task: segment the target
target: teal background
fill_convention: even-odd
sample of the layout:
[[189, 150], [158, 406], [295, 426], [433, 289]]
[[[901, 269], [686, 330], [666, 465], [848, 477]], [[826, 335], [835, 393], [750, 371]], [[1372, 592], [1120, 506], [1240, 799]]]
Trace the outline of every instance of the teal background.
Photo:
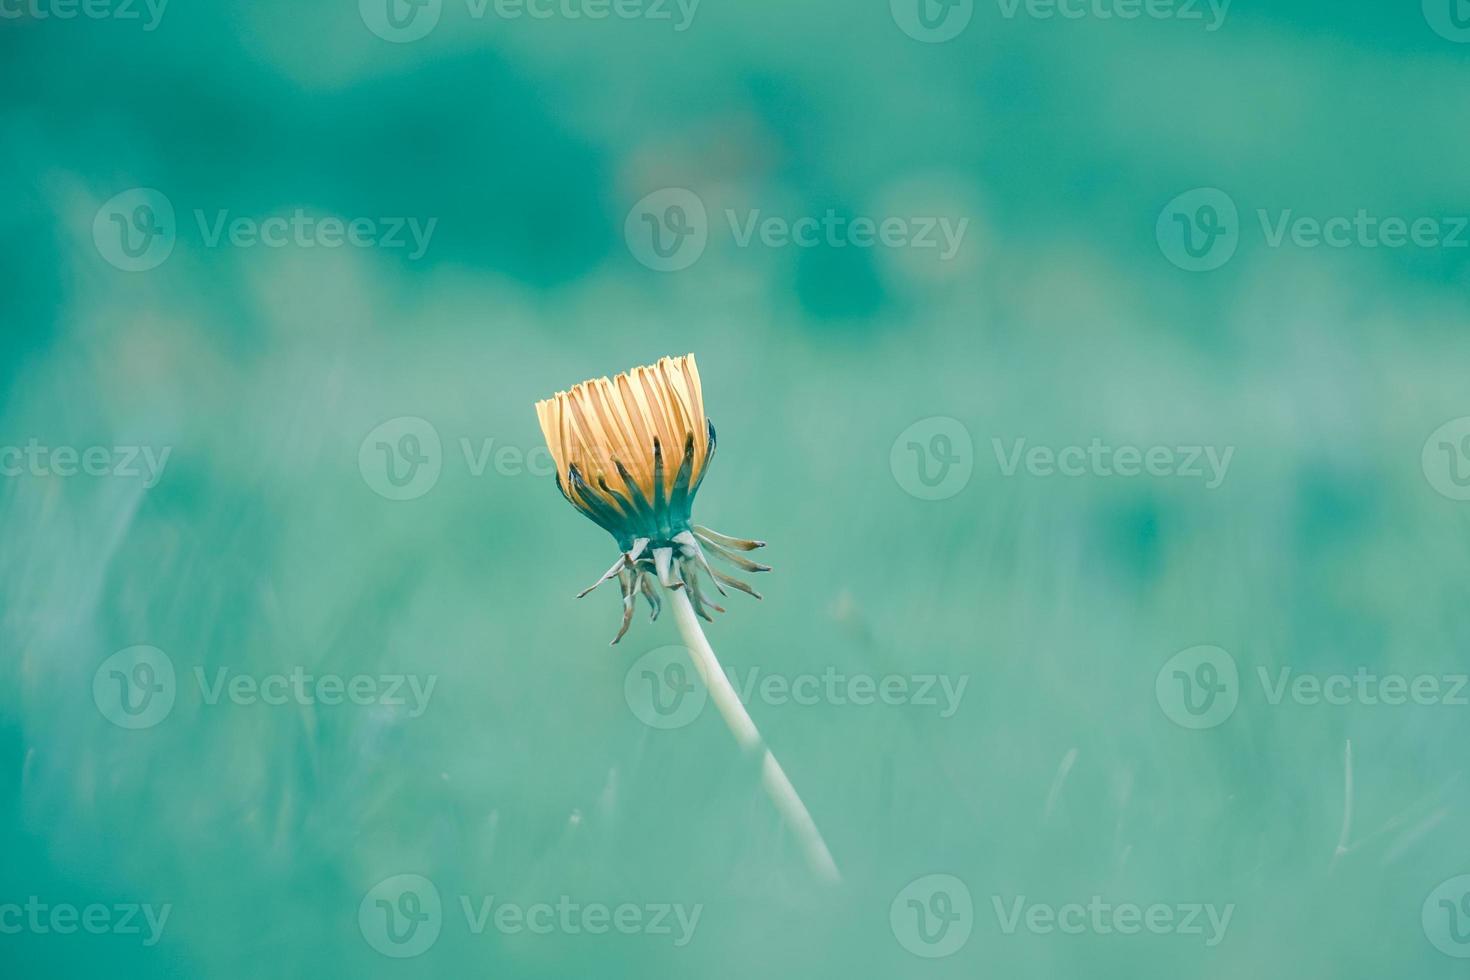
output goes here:
[[[980, 2], [963, 33], [942, 45], [907, 37], [882, 1], [703, 0], [686, 32], [666, 22], [474, 19], [450, 0], [432, 34], [403, 45], [373, 35], [352, 2], [173, 3], [153, 30], [119, 19], [0, 18], [0, 445], [172, 447], [163, 480], [24, 474], [0, 478], [0, 902], [172, 904], [162, 943], [121, 935], [0, 934], [5, 976], [356, 977], [1453, 977], [1465, 969], [1426, 936], [1420, 910], [1439, 883], [1467, 872], [1466, 706], [1269, 704], [1255, 672], [1444, 674], [1464, 671], [1467, 504], [1437, 492], [1420, 458], [1432, 431], [1470, 413], [1466, 374], [1470, 249], [1269, 246], [1255, 214], [1465, 216], [1470, 46], [1437, 34], [1418, 5], [1236, 0], [1219, 30], [1180, 20], [1038, 19]], [[530, 453], [542, 444], [531, 403], [577, 381], [690, 350], [697, 353], [721, 448], [694, 511], [704, 524], [770, 541], [762, 604], [734, 595], [709, 638], [736, 671], [969, 677], [953, 717], [921, 705], [751, 704], [750, 710], [819, 822], [846, 877], [838, 888], [815, 882], [713, 710], [674, 732], [651, 729], [628, 707], [623, 678], [640, 654], [678, 641], [672, 622], [639, 620], [612, 651], [618, 604], [610, 589], [573, 600], [616, 556], [612, 540], [565, 505], [546, 476], [468, 468], [459, 440]], [[736, 247], [722, 209], [777, 215], [968, 216], [963, 249], [948, 263], [921, 249]], [[314, 673], [434, 675], [439, 682], [421, 718], [390, 707], [208, 704], [188, 679], [195, 668], [263, 675], [299, 666]], [[704, 906], [692, 943], [656, 935], [470, 934], [456, 897]], [[1227, 936], [1005, 934], [991, 905], [1027, 901], [1234, 904]], [[192, 211], [261, 219], [299, 209], [317, 216], [438, 219], [422, 259], [391, 248], [207, 247]], [[993, 445], [1234, 446], [1226, 480], [1003, 475]], [[710, 207], [710, 245], [689, 269], [659, 274], [636, 262], [623, 233], [633, 203], [664, 187], [690, 188]], [[140, 643], [166, 651], [181, 677], [172, 714], [147, 730], [119, 729], [93, 703], [93, 675], [111, 654]], [[359, 930], [358, 905], [379, 880], [425, 874], [446, 900], [442, 935], [416, 959], [382, 957]], [[1161, 710], [1154, 679], [1172, 655], [1203, 643], [1224, 647], [1240, 667], [1239, 707], [1217, 728], [1186, 730]], [[1223, 189], [1240, 209], [1239, 250], [1219, 269], [1194, 274], [1171, 264], [1154, 235], [1162, 208], [1196, 186]], [[173, 254], [145, 273], [116, 269], [93, 242], [99, 207], [134, 187], [158, 189], [180, 216]], [[444, 440], [440, 481], [413, 501], [375, 494], [358, 461], [367, 434], [401, 415], [426, 418]], [[889, 922], [895, 896], [927, 874], [956, 875], [974, 898], [973, 933], [950, 957], [916, 957]], [[971, 479], [946, 500], [912, 496], [890, 450], [910, 424], [936, 416], [958, 419], [973, 444]], [[1347, 742], [1353, 750], [1351, 826], [1343, 837]]]

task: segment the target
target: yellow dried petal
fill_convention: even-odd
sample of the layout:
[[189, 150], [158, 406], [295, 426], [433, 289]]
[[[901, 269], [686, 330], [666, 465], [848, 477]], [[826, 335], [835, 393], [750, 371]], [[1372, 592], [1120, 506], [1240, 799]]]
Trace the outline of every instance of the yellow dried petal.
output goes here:
[[697, 365], [693, 353], [682, 357], [664, 357], [654, 365], [634, 368], [613, 378], [587, 380], [536, 404], [538, 419], [563, 487], [570, 487], [569, 470], [575, 465], [595, 494], [617, 507], [615, 499], [599, 487], [600, 480], [626, 496], [627, 491], [614, 463], [621, 462], [635, 485], [650, 502], [654, 499], [653, 439], [658, 438], [664, 454], [664, 494], [670, 493], [687, 439], [694, 437], [694, 453], [691, 485], [696, 484], [708, 458], [708, 432]]

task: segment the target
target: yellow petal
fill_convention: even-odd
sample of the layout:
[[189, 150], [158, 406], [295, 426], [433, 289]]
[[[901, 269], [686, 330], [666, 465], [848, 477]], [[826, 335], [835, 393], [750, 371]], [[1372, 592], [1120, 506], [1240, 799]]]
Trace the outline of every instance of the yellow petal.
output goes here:
[[700, 379], [693, 353], [682, 357], [665, 357], [654, 365], [634, 368], [611, 379], [603, 378], [586, 381], [536, 404], [538, 420], [564, 487], [569, 487], [569, 469], [575, 465], [594, 492], [616, 507], [616, 500], [599, 488], [602, 481], [627, 496], [627, 490], [614, 462], [622, 462], [631, 480], [648, 500], [654, 500], [653, 439], [658, 438], [664, 454], [664, 494], [672, 488], [686, 441], [693, 436], [694, 454], [691, 485], [697, 482], [708, 457], [708, 424], [704, 412]]

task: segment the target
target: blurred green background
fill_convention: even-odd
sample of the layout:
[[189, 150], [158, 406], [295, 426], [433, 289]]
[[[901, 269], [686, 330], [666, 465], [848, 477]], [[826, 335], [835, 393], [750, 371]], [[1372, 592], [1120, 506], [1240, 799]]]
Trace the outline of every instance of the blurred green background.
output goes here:
[[[1470, 952], [1465, 752], [1470, 710], [1448, 695], [1465, 668], [1467, 317], [1470, 129], [1465, 5], [1237, 1], [1219, 21], [1207, 5], [1091, 0], [1065, 17], [1037, 4], [707, 0], [697, 5], [561, 0], [548, 17], [462, 0], [198, 4], [3, 0], [0, 21], [0, 454], [0, 723], [0, 972], [6, 976], [231, 977], [1456, 977]], [[618, 647], [613, 589], [573, 600], [617, 555], [611, 539], [564, 504], [546, 473], [532, 402], [572, 383], [694, 350], [721, 448], [694, 511], [703, 524], [770, 541], [762, 604], [735, 595], [709, 637], [739, 677], [935, 678], [966, 686], [956, 707], [753, 696], [748, 707], [815, 815], [845, 876], [837, 888], [815, 882], [712, 708], [664, 731], [638, 706], [639, 658], [679, 641], [671, 621], [639, 619]], [[473, 927], [462, 908], [494, 903], [700, 908], [692, 935]], [[1017, 439], [1058, 453], [1071, 445], [1232, 451], [1222, 479], [1008, 466]], [[1225, 932], [1004, 929], [1014, 904], [1055, 908], [1111, 903], [1232, 909]], [[208, 697], [220, 669], [259, 683], [276, 674], [434, 680], [424, 705]], [[1445, 696], [1429, 704], [1269, 695], [1285, 675], [1431, 677]], [[400, 874], [422, 875], [443, 903], [412, 957], [381, 930]], [[890, 243], [742, 236], [750, 221], [827, 217], [894, 227]], [[1364, 230], [1319, 246], [1295, 220], [1354, 216], [1427, 224], [1421, 241], [1391, 246]], [[156, 718], [118, 713], [118, 677], [162, 686], [175, 673]], [[108, 909], [97, 935], [24, 912], [26, 904]], [[120, 906], [169, 907], [159, 940], [122, 928]], [[1194, 728], [1192, 680], [1234, 709]], [[922, 226], [964, 222], [954, 254], [923, 246]], [[122, 463], [131, 446], [169, 453], [155, 480]]]

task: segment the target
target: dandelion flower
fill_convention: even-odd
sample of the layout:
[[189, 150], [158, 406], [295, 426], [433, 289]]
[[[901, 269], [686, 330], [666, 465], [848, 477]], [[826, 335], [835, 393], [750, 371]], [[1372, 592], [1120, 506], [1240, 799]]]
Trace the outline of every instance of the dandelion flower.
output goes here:
[[662, 607], [661, 592], [671, 596], [675, 618], [692, 660], [717, 707], [743, 749], [761, 758], [762, 783], [802, 846], [810, 864], [823, 877], [838, 879], [836, 866], [812, 818], [743, 706], [700, 626], [699, 618], [714, 621], [708, 610], [725, 611], [704, 594], [703, 576], [724, 596], [725, 585], [761, 598], [746, 582], [711, 567], [708, 555], [750, 573], [771, 571], [741, 554], [764, 546], [764, 542], [731, 537], [692, 523], [692, 504], [716, 450], [716, 429], [705, 415], [700, 379], [693, 353], [637, 368], [614, 377], [586, 381], [535, 404], [539, 421], [555, 465], [557, 488], [572, 505], [614, 537], [621, 553], [608, 572], [577, 597], [583, 597], [608, 580], [618, 578], [622, 599], [622, 623], [612, 643], [616, 644], [628, 631], [637, 596], [644, 595], [656, 620]]
[[746, 572], [765, 572], [771, 569], [740, 554], [764, 546], [764, 542], [731, 537], [691, 523], [693, 501], [716, 449], [716, 431], [704, 414], [700, 379], [693, 354], [605, 378], [587, 381], [536, 404], [539, 421], [556, 466], [558, 489], [576, 508], [615, 537], [622, 554], [609, 570], [581, 596], [616, 576], [622, 588], [623, 622], [612, 643], [616, 644], [628, 629], [637, 595], [645, 595], [655, 620], [662, 606], [653, 581], [670, 590], [689, 589], [697, 615], [713, 622], [708, 610], [725, 611], [705, 595], [701, 574], [724, 596], [726, 585], [761, 599], [747, 583], [712, 567], [705, 551]]

